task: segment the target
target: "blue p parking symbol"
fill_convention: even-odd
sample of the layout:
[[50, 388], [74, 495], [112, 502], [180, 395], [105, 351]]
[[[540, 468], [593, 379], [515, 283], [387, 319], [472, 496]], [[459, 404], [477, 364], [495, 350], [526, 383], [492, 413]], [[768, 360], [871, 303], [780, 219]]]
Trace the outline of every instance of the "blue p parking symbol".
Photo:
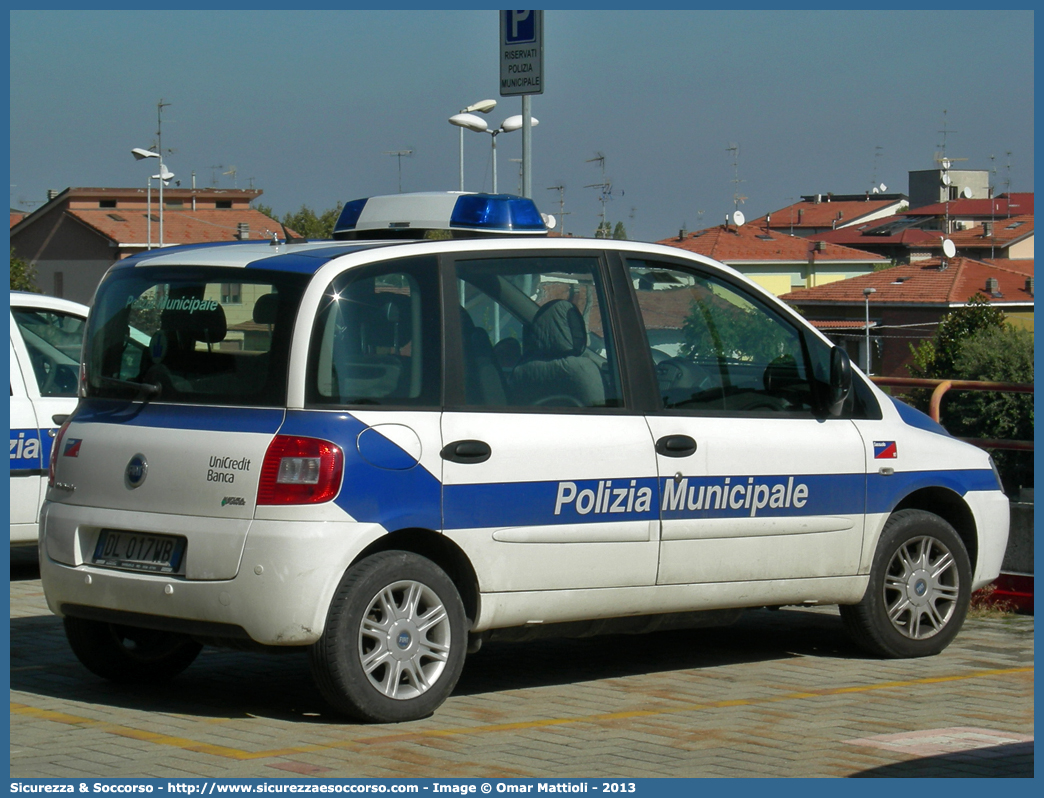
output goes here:
[[505, 44], [514, 44], [534, 42], [536, 38], [536, 15], [531, 11], [519, 11], [513, 10], [500, 12], [505, 16]]

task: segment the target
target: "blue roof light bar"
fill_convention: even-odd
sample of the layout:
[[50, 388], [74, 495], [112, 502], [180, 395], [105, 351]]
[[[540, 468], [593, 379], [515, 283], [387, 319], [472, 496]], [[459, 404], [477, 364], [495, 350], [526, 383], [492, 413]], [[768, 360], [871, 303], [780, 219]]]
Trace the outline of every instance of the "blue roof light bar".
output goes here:
[[452, 192], [429, 192], [373, 197], [351, 201], [344, 206], [334, 229], [334, 238], [421, 238], [425, 232], [432, 230], [448, 231], [455, 237], [491, 235], [546, 235], [548, 230], [543, 218], [531, 199], [505, 194], [483, 194]]

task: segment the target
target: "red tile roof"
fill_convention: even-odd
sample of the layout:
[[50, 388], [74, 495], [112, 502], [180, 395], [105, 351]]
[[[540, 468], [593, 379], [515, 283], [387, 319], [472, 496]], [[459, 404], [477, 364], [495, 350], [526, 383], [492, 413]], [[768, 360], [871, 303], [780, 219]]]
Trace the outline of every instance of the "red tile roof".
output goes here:
[[[831, 228], [834, 223], [848, 225], [863, 217], [870, 215], [899, 204], [897, 200], [891, 199], [887, 200], [871, 199], [852, 201], [833, 201], [824, 196], [821, 202], [809, 201], [799, 202], [771, 213], [771, 229], [778, 230], [813, 228]], [[764, 216], [750, 223], [764, 226], [766, 218]]]
[[954, 243], [958, 249], [975, 248], [1006, 247], [1033, 234], [1034, 230], [1034, 218], [1032, 214], [1000, 219], [990, 223], [994, 233], [990, 236], [984, 235], [985, 227], [981, 224], [966, 230], [954, 231], [949, 237]]
[[957, 199], [946, 203], [937, 203], [908, 210], [904, 215], [917, 216], [943, 216], [948, 212], [950, 216], [974, 216], [986, 218], [994, 214], [1006, 217], [1009, 213], [1024, 215], [1034, 213], [1034, 193], [1021, 193], [1003, 194], [992, 199], [986, 198]]
[[1013, 271], [1026, 276], [1034, 276], [1034, 259], [1030, 258], [1026, 259], [998, 259], [984, 259], [983, 262], [1006, 270]]
[[881, 262], [886, 261], [881, 256], [843, 246], [827, 243], [821, 251], [815, 250], [815, 242], [769, 229], [758, 223], [750, 223], [738, 228], [731, 225], [714, 227], [688, 234], [682, 239], [675, 237], [657, 242], [663, 245], [676, 247], [708, 256], [725, 263], [786, 261], [807, 263], [814, 255], [815, 261]]
[[[864, 303], [863, 288], [873, 287], [876, 291], [868, 297], [871, 305], [894, 304], [963, 305], [977, 293], [987, 296], [993, 303], [1033, 303], [1033, 294], [1026, 290], [1027, 273], [1023, 270], [1009, 268], [1005, 265], [991, 264], [966, 258], [957, 257], [950, 260], [945, 269], [940, 269], [940, 260], [934, 259], [896, 267], [783, 295], [781, 299], [799, 305], [813, 303], [841, 304]], [[987, 278], [995, 278], [998, 282], [998, 295], [988, 295]]]
[[[163, 213], [164, 245], [236, 240], [239, 222], [249, 224], [249, 238], [254, 239], [271, 238], [271, 233], [282, 233], [278, 222], [252, 208], [212, 209], [167, 209]], [[146, 243], [148, 236], [146, 213], [139, 209], [80, 209], [66, 209], [65, 212], [121, 245], [138, 245]], [[154, 209], [151, 233], [152, 244], [157, 244], [159, 239], [158, 210]]]
[[813, 234], [810, 238], [853, 247], [867, 246], [900, 245], [911, 247], [924, 247], [941, 242], [942, 232], [938, 230], [924, 230], [917, 227], [907, 227], [889, 235], [874, 234], [874, 231], [897, 222], [901, 222], [908, 219], [906, 213], [873, 220], [865, 225], [852, 226]]

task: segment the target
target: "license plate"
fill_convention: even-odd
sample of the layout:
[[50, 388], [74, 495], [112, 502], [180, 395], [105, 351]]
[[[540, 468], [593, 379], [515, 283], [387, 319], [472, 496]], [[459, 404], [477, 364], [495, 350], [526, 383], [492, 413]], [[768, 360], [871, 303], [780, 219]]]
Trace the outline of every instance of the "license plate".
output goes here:
[[93, 563], [100, 566], [158, 573], [176, 573], [180, 570], [186, 543], [185, 538], [114, 530], [102, 530], [94, 552]]

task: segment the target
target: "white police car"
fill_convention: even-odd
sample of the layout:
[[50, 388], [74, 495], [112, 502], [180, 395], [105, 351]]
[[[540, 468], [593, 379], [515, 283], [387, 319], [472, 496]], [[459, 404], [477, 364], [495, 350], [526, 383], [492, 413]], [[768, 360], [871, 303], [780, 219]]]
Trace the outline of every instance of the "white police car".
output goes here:
[[[491, 636], [519, 639], [537, 632], [628, 631], [729, 620], [740, 607], [836, 603], [858, 640], [877, 656], [922, 656], [942, 651], [961, 627], [972, 591], [997, 577], [1008, 533], [1008, 505], [987, 454], [950, 437], [927, 417], [891, 400], [851, 367], [845, 355], [787, 307], [723, 264], [675, 249], [626, 241], [550, 238], [533, 204], [517, 197], [450, 193], [376, 198], [346, 204], [333, 241], [281, 241], [185, 247], [142, 254], [116, 263], [98, 289], [87, 333], [81, 405], [59, 435], [43, 522], [41, 572], [46, 595], [80, 661], [100, 676], [121, 681], [170, 677], [190, 665], [203, 643], [307, 648], [316, 684], [335, 709], [364, 720], [400, 721], [430, 714], [452, 691], [466, 654]], [[152, 336], [147, 352], [128, 346], [129, 324]]]
[[81, 345], [88, 311], [86, 306], [66, 300], [30, 293], [11, 291], [10, 296], [10, 545], [34, 545], [38, 538], [38, 515], [46, 490], [46, 478], [51, 446], [60, 426], [75, 408]]

